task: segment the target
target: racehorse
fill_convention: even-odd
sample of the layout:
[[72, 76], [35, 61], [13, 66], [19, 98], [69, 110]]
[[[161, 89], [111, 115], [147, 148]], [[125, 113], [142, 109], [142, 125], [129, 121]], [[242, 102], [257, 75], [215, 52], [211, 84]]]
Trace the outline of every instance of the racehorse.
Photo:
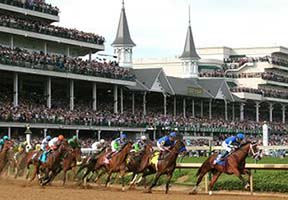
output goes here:
[[132, 178], [130, 184], [130, 189], [135, 183], [137, 178], [137, 174], [143, 173], [147, 168], [149, 166], [149, 162], [151, 158], [153, 155], [153, 148], [150, 144], [146, 144], [144, 150], [138, 153], [132, 152], [128, 154], [126, 161], [126, 165], [127, 169], [126, 172], [131, 172], [133, 173]]
[[179, 155], [180, 151], [185, 145], [182, 141], [178, 140], [177, 140], [175, 144], [169, 151], [165, 156], [166, 157], [162, 160], [157, 160], [159, 161], [155, 164], [151, 164], [149, 167], [150, 170], [149, 171], [145, 171], [143, 175], [141, 176], [144, 178], [148, 175], [155, 173], [157, 173], [156, 174], [151, 185], [146, 192], [147, 193], [152, 193], [152, 189], [157, 183], [160, 177], [165, 174], [167, 175], [166, 188], [165, 193], [167, 194], [169, 189], [169, 185], [174, 171], [176, 167], [176, 163], [178, 155]]
[[[94, 171], [100, 168], [96, 166], [100, 166], [99, 158], [106, 158], [107, 154], [110, 154], [111, 150], [111, 148], [107, 146], [105, 147], [103, 147], [101, 151], [96, 153], [92, 155], [87, 157], [88, 158], [83, 159], [82, 163], [77, 172], [76, 175], [77, 177], [85, 168], [86, 170], [85, 174], [81, 177], [81, 182], [78, 183], [80, 184], [86, 180], [86, 177], [92, 172], [96, 172]], [[101, 162], [101, 159], [100, 160]]]
[[[65, 185], [66, 181], [66, 177], [67, 171], [68, 171], [72, 169], [73, 173], [74, 171], [74, 176], [76, 176], [76, 170], [77, 162], [80, 161], [81, 161], [81, 150], [80, 148], [76, 148], [68, 151], [65, 155], [63, 159], [62, 167], [63, 169], [63, 185]], [[60, 169], [59, 172], [61, 171]]]
[[[26, 167], [28, 167], [27, 168], [29, 172], [30, 165], [33, 164], [34, 166], [34, 174], [30, 181], [33, 181], [37, 175], [40, 185], [44, 185], [51, 181], [54, 176], [59, 169], [60, 167], [61, 169], [60, 163], [64, 155], [64, 154], [68, 149], [68, 145], [67, 141], [62, 141], [59, 145], [58, 149], [50, 153], [45, 163], [41, 162], [39, 158], [41, 156], [42, 152], [34, 152], [30, 159], [28, 159]], [[40, 168], [42, 172], [43, 171], [46, 171], [44, 179], [44, 181], [40, 174]]]
[[120, 151], [113, 155], [108, 164], [107, 161], [107, 153], [98, 158], [97, 162], [94, 169], [96, 171], [104, 167], [105, 170], [100, 173], [96, 179], [96, 181], [105, 173], [107, 172], [108, 174], [107, 181], [106, 179], [105, 187], [107, 187], [107, 186], [110, 181], [110, 180], [112, 173], [119, 172], [121, 179], [122, 185], [122, 189], [124, 192], [124, 186], [125, 188], [124, 181], [124, 177], [126, 170], [126, 159], [129, 153], [132, 148], [132, 142], [128, 141], [125, 145], [124, 144]]
[[13, 141], [7, 140], [6, 140], [0, 153], [0, 175], [1, 173], [5, 167], [8, 161], [8, 152], [13, 145], [14, 144]]
[[198, 177], [196, 185], [193, 189], [189, 194], [195, 194], [200, 183], [205, 174], [211, 171], [213, 175], [211, 182], [210, 180], [209, 189], [209, 194], [212, 194], [212, 190], [215, 183], [221, 174], [224, 173], [231, 175], [232, 174], [236, 175], [242, 182], [245, 187], [245, 189], [249, 189], [250, 185], [250, 183], [245, 180], [242, 176], [241, 174], [245, 174], [249, 176], [249, 181], [251, 175], [249, 171], [250, 170], [245, 169], [245, 161], [248, 155], [253, 155], [251, 156], [255, 159], [261, 159], [262, 153], [261, 155], [261, 151], [258, 151], [257, 144], [256, 142], [247, 142], [239, 146], [241, 147], [230, 154], [230, 155], [225, 158], [223, 164], [219, 164], [213, 165], [214, 160], [215, 160], [218, 155], [219, 154], [214, 154], [209, 157], [202, 165], [198, 170], [196, 176]]

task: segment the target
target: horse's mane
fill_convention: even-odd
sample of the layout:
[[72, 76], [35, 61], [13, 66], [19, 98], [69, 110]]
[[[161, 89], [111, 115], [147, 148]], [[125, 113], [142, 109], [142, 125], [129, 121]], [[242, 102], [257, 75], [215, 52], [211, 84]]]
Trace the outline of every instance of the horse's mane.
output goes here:
[[251, 141], [246, 141], [246, 142], [241, 144], [240, 147], [240, 148], [248, 144], [251, 144]]
[[128, 144], [132, 144], [132, 142], [131, 141], [127, 141], [121, 148], [120, 151], [122, 151]]

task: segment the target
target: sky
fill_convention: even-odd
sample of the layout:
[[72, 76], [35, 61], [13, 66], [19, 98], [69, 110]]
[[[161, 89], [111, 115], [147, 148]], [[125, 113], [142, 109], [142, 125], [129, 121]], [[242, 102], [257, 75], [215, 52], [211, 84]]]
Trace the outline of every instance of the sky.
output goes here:
[[[175, 57], [182, 53], [184, 45], [188, 23], [188, 5], [191, 4], [191, 24], [196, 47], [218, 47], [222, 46], [235, 47], [247, 47], [282, 46], [288, 47], [288, 27], [287, 23], [288, 15], [288, 0], [125, 0], [126, 13], [132, 39], [137, 45], [134, 49], [133, 58], [152, 58]], [[113, 54], [113, 50], [110, 45], [114, 41], [117, 29], [122, 4], [122, 0], [46, 0], [46, 2], [54, 5], [61, 9], [60, 18], [60, 23], [55, 23], [58, 25], [94, 33], [104, 36], [106, 40], [104, 53], [111, 55]]]

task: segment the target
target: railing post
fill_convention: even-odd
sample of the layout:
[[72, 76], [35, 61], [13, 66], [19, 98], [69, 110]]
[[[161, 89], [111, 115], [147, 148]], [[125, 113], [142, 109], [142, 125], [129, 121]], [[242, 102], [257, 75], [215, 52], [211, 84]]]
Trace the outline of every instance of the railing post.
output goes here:
[[252, 196], [253, 194], [253, 170], [249, 170], [250, 172], [250, 181], [249, 179], [250, 183], [250, 191]]
[[205, 192], [208, 193], [208, 174], [206, 174], [205, 177]]

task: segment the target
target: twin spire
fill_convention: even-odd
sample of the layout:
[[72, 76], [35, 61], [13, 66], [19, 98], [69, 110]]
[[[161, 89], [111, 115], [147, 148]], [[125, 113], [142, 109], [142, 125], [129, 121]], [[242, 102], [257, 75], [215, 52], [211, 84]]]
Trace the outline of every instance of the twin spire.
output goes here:
[[126, 16], [124, 1], [125, 0], [122, 0], [122, 6], [119, 23], [118, 26], [116, 37], [114, 41], [111, 45], [113, 46], [111, 47], [133, 47], [137, 45], [132, 41], [130, 34], [130, 33]]
[[187, 60], [196, 60], [196, 61], [200, 59], [200, 57], [197, 53], [196, 50], [192, 33], [191, 25], [190, 12], [190, 4], [189, 6], [189, 19], [188, 24], [189, 22], [187, 33], [186, 35], [186, 39], [184, 49], [182, 55], [181, 54], [180, 59]]

